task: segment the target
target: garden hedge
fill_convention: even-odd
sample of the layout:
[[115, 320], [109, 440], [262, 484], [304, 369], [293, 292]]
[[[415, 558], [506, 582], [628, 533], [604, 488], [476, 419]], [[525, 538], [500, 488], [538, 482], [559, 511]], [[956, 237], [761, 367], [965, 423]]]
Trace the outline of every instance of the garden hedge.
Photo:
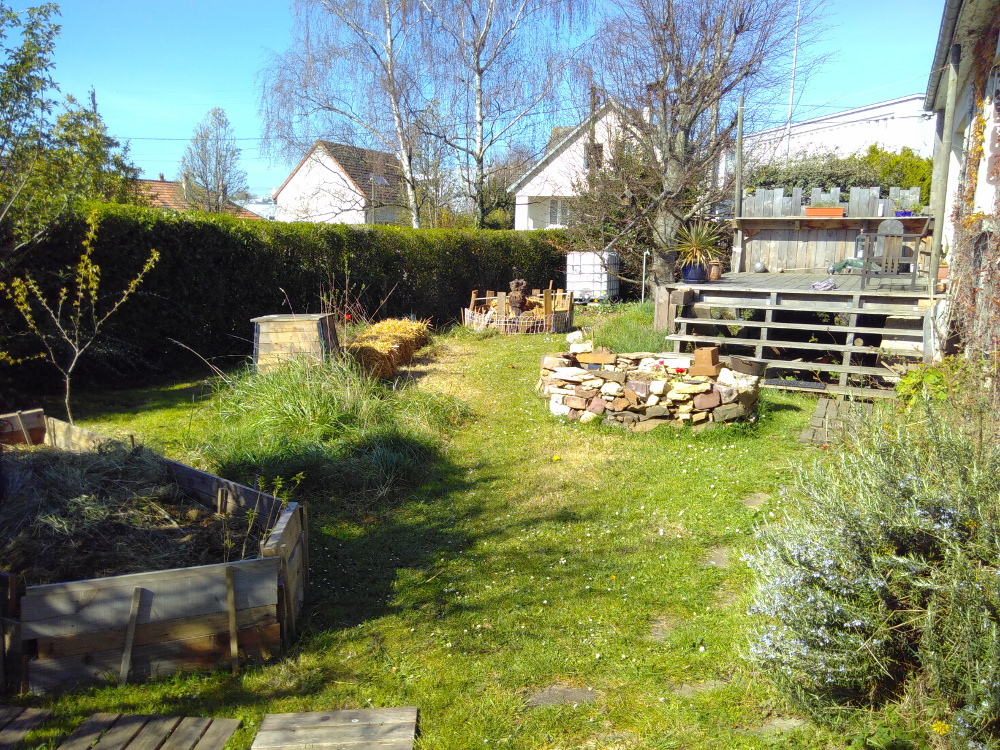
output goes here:
[[[566, 238], [558, 232], [477, 231], [271, 222], [192, 212], [181, 213], [141, 207], [103, 204], [90, 207], [98, 227], [93, 255], [102, 272], [101, 292], [110, 296], [133, 278], [153, 247], [161, 257], [135, 295], [102, 331], [103, 346], [91, 356], [105, 373], [110, 365], [122, 375], [168, 370], [190, 364], [192, 356], [179, 343], [224, 366], [252, 353], [252, 318], [270, 313], [319, 312], [321, 291], [349, 289], [377, 318], [412, 315], [441, 324], [457, 318], [472, 289], [505, 289], [515, 274], [528, 280], [529, 286], [564, 286]], [[34, 276], [51, 289], [59, 275], [79, 257], [87, 217], [78, 214], [55, 227], [44, 244], [33, 251], [27, 264]], [[4, 319], [15, 322], [17, 316], [7, 300], [2, 300]], [[18, 348], [31, 345], [26, 339]]]

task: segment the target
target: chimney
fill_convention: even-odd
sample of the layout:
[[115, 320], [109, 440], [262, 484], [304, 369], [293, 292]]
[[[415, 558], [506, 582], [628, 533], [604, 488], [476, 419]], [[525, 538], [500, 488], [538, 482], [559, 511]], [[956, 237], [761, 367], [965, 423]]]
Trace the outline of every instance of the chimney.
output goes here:
[[159, 173], [159, 181], [163, 182], [165, 181], [165, 177], [163, 172]]

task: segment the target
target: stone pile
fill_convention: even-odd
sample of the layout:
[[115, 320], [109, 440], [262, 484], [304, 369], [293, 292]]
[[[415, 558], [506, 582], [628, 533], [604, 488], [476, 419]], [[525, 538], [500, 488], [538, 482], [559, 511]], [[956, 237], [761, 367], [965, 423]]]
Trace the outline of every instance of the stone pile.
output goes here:
[[605, 349], [594, 349], [590, 343], [572, 343], [570, 352], [547, 355], [542, 358], [540, 380], [536, 388], [547, 401], [552, 414], [586, 422], [601, 419], [643, 432], [664, 424], [680, 427], [685, 424], [700, 425], [755, 417], [761, 378], [737, 372], [719, 363], [717, 346], [696, 349], [694, 365], [688, 359], [668, 353], [641, 352], [617, 354]]

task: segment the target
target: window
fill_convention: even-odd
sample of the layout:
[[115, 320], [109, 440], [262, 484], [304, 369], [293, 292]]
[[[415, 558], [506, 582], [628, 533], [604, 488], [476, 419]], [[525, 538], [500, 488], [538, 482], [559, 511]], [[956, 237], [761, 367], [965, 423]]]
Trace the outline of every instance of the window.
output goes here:
[[558, 225], [564, 226], [568, 225], [569, 217], [569, 208], [566, 199], [551, 198], [549, 205], [549, 226]]

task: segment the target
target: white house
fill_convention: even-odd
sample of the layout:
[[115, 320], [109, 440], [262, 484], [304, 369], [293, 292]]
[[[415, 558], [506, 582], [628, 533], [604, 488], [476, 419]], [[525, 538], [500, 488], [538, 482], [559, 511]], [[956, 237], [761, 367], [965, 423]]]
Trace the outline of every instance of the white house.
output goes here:
[[273, 196], [277, 206], [276, 219], [283, 221], [303, 221], [327, 223], [366, 224], [394, 224], [408, 219], [408, 212], [401, 204], [401, 168], [394, 154], [321, 140], [317, 140]]
[[909, 147], [922, 157], [931, 157], [933, 150], [934, 127], [933, 116], [924, 110], [922, 94], [914, 94], [905, 97], [863, 106], [794, 123], [789, 128], [782, 126], [746, 135], [744, 139], [745, 158], [752, 163], [763, 163], [816, 154], [834, 153], [845, 156], [867, 149], [870, 145], [875, 144], [890, 152], [898, 152], [904, 147]]
[[[934, 245], [942, 257], [954, 238], [953, 218], [959, 194], [970, 175], [969, 155], [978, 160], [976, 187], [971, 197], [971, 205], [963, 207], [963, 215], [995, 215], [1000, 180], [1000, 55], [996, 27], [996, 0], [946, 0], [924, 103], [927, 110], [936, 116], [935, 148], [931, 203], [936, 219]], [[981, 136], [975, 131], [977, 117], [982, 117], [983, 129]], [[977, 51], [983, 49], [993, 58], [985, 58]], [[977, 77], [980, 91], [976, 93]]]
[[544, 156], [509, 189], [515, 194], [515, 230], [526, 230], [563, 227], [567, 224], [568, 207], [567, 198], [578, 194], [574, 187], [586, 174], [591, 151], [588, 146], [591, 140], [591, 122], [593, 124], [596, 159], [608, 151], [621, 132], [621, 122], [612, 105], [608, 101], [577, 127], [554, 128]]

